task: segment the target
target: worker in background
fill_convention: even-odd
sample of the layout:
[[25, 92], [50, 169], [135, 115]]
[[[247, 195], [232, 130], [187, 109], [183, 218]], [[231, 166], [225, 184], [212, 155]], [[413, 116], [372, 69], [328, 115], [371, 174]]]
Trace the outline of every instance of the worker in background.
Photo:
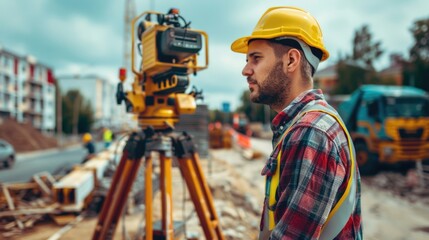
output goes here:
[[87, 154], [84, 158], [82, 162], [83, 163], [84, 163], [90, 159], [95, 156], [95, 146], [92, 140], [92, 137], [90, 133], [85, 133], [82, 137], [82, 141], [86, 150], [87, 150]]
[[109, 128], [105, 127], [104, 129], [103, 127], [103, 135], [104, 147], [107, 149], [110, 145], [113, 139], [113, 135], [111, 130]]
[[264, 208], [262, 213], [260, 239], [362, 239], [362, 227], [360, 195], [360, 178], [355, 157], [353, 144], [347, 131], [338, 114], [325, 100], [321, 90], [313, 89], [313, 75], [317, 69], [319, 62], [327, 59], [329, 54], [324, 46], [321, 29], [316, 19], [306, 11], [293, 7], [274, 7], [267, 10], [262, 16], [250, 36], [240, 38], [232, 43], [231, 50], [240, 53], [245, 53], [247, 62], [241, 72], [247, 79], [251, 100], [256, 103], [265, 104], [278, 113], [272, 121], [273, 139], [273, 150], [264, 167], [261, 174], [266, 177], [266, 186]]

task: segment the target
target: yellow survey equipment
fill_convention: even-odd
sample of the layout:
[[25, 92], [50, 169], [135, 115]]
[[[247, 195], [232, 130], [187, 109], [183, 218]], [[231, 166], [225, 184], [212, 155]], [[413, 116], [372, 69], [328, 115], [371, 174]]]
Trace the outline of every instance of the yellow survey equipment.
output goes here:
[[[189, 114], [194, 112], [196, 108], [195, 99], [201, 97], [196, 89], [189, 93], [184, 93], [188, 88], [190, 80], [188, 76], [208, 67], [208, 37], [205, 32], [189, 28], [189, 23], [179, 14], [177, 9], [171, 9], [167, 14], [151, 11], [145, 12], [132, 20], [132, 32], [135, 32], [136, 22], [143, 18], [137, 28], [137, 37], [132, 35], [131, 67], [134, 74], [134, 81], [132, 85], [132, 91], [124, 92], [123, 83], [126, 78], [126, 69], [120, 69], [120, 81], [116, 95], [118, 104], [125, 100], [127, 111], [137, 115], [139, 126], [144, 128], [150, 126], [156, 129], [171, 129], [178, 120], [180, 114]], [[135, 62], [135, 46], [139, 47], [138, 51], [141, 56], [141, 63], [136, 69]], [[201, 49], [205, 49], [201, 58], [205, 57], [205, 65], [197, 65]], [[157, 22], [152, 21], [152, 17], [157, 17]]]
[[[205, 32], [190, 29], [189, 25], [179, 13], [177, 9], [172, 9], [166, 14], [151, 11], [143, 13], [132, 21], [132, 33], [139, 19], [144, 18], [138, 25], [137, 35], [139, 52], [141, 56], [141, 63], [136, 70], [134, 49], [136, 38], [132, 37], [132, 61], [131, 67], [134, 74], [134, 81], [132, 85], [132, 91], [124, 91], [123, 83], [126, 79], [126, 70], [121, 68], [119, 77], [121, 81], [118, 85], [116, 94], [117, 104], [125, 102], [128, 112], [134, 113], [137, 117], [139, 126], [143, 130], [131, 133], [123, 149], [123, 153], [102, 207], [92, 239], [97, 240], [110, 240], [114, 238], [119, 218], [127, 202], [129, 192], [141, 166], [144, 165], [145, 205], [145, 227], [144, 232], [138, 232], [136, 238], [149, 240], [158, 239], [176, 239], [176, 235], [185, 223], [173, 220], [173, 189], [172, 178], [173, 157], [177, 160], [178, 166], [188, 189], [206, 239], [224, 239], [212, 196], [200, 164], [196, 146], [192, 141], [192, 137], [185, 132], [179, 135], [173, 131], [174, 125], [179, 119], [179, 114], [192, 114], [196, 108], [195, 100], [201, 97], [201, 93], [194, 89], [189, 93], [185, 93], [189, 84], [189, 75], [208, 67], [208, 38]], [[160, 220], [155, 222], [153, 218], [153, 176], [154, 172], [159, 172], [159, 185], [162, 215]], [[197, 62], [200, 49], [205, 49], [205, 65], [200, 66]], [[157, 22], [152, 22], [151, 17], [157, 17]], [[158, 158], [152, 159], [153, 153], [157, 153]], [[160, 164], [152, 164], [157, 159]], [[160, 171], [154, 171], [155, 166]]]

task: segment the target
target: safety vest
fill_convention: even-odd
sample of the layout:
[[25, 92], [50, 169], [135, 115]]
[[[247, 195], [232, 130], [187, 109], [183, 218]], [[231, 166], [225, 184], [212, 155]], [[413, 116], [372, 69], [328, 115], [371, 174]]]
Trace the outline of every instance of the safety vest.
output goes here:
[[112, 140], [112, 134], [111, 130], [108, 129], [104, 131], [103, 136], [103, 141], [107, 142], [111, 142]]
[[[281, 147], [282, 142], [292, 126], [305, 114], [313, 111], [326, 113], [333, 117], [339, 123], [346, 135], [348, 140], [348, 145], [351, 157], [350, 174], [347, 184], [346, 190], [335, 206], [331, 210], [325, 223], [322, 227], [319, 240], [332, 240], [337, 236], [344, 227], [354, 210], [356, 202], [356, 188], [357, 183], [355, 155], [355, 152], [350, 135], [347, 130], [344, 123], [338, 115], [326, 107], [319, 105], [313, 105], [305, 109], [301, 114], [294, 118], [290, 127], [286, 130], [277, 144], [276, 147]], [[268, 198], [268, 205], [266, 211], [268, 211], [268, 228], [270, 232], [275, 227], [274, 214], [274, 208], [277, 204], [276, 197], [275, 197], [280, 178], [280, 162], [282, 153], [281, 148], [277, 157], [277, 163], [275, 173], [271, 176], [267, 176], [266, 181], [266, 198]]]

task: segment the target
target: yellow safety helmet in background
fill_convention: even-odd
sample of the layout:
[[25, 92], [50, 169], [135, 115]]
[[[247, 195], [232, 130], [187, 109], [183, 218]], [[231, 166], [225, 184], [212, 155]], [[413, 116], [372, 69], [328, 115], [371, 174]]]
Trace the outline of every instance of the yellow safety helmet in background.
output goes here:
[[91, 134], [87, 133], [85, 133], [82, 138], [82, 141], [85, 143], [87, 143], [91, 141], [92, 139], [92, 138]]
[[281, 37], [289, 37], [296, 38], [307, 44], [308, 46], [316, 48], [322, 51], [322, 56], [320, 60], [323, 61], [329, 57], [329, 52], [324, 48], [322, 33], [321, 29], [316, 19], [308, 12], [302, 9], [294, 7], [286, 7], [273, 7], [268, 9], [261, 17], [250, 36], [243, 37], [238, 39], [232, 43], [231, 48], [234, 52], [243, 53], [247, 53], [249, 41], [253, 39], [273, 39]]

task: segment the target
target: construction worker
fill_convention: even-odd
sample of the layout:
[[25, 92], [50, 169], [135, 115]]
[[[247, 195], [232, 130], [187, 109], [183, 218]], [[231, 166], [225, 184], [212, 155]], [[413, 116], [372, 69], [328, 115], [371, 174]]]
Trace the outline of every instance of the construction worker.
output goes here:
[[107, 148], [109, 147], [113, 139], [113, 135], [112, 131], [108, 128], [103, 128], [103, 135], [104, 147]]
[[260, 239], [362, 239], [362, 225], [360, 199], [360, 178], [355, 159], [354, 147], [349, 135], [337, 112], [325, 101], [322, 91], [313, 88], [313, 75], [317, 69], [319, 62], [327, 59], [329, 55], [323, 44], [321, 28], [315, 18], [309, 13], [299, 8], [291, 7], [274, 7], [267, 10], [256, 25], [251, 35], [240, 38], [232, 43], [231, 49], [236, 52], [246, 54], [247, 62], [241, 72], [247, 79], [251, 100], [256, 103], [266, 104], [278, 113], [272, 121], [273, 137], [273, 150], [262, 171], [262, 175], [266, 177], [266, 185], [264, 207], [261, 220]]
[[86, 150], [87, 150], [87, 154], [84, 158], [82, 162], [83, 163], [84, 163], [93, 157], [94, 157], [95, 153], [95, 146], [92, 140], [92, 137], [90, 133], [85, 133], [82, 137], [82, 141]]

